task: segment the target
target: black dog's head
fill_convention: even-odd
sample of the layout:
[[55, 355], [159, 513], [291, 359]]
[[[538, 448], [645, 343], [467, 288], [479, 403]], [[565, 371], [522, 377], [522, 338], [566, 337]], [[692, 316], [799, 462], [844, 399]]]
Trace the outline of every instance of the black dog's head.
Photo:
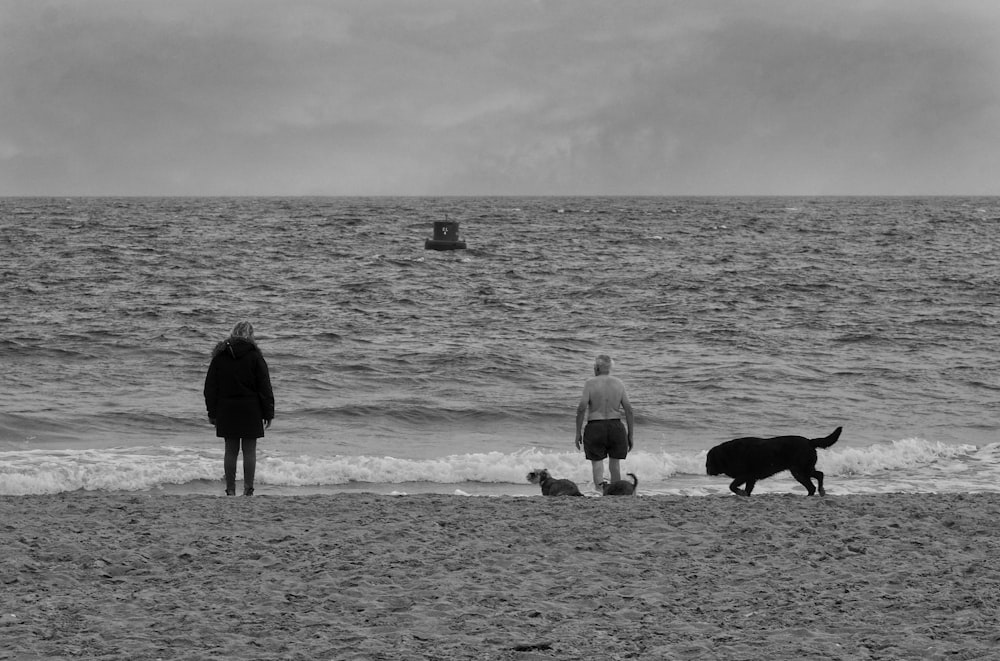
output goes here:
[[712, 449], [707, 453], [706, 464], [707, 475], [714, 476], [726, 473], [725, 467], [722, 454], [717, 447]]

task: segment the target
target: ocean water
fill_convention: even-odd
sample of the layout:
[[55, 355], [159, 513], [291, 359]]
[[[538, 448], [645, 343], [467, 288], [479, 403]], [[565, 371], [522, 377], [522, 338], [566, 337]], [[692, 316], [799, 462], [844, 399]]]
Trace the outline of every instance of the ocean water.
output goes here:
[[[259, 447], [257, 490], [262, 495], [364, 490], [384, 493], [537, 494], [523, 476], [537, 466], [587, 486], [591, 467], [573, 447], [575, 408], [596, 354], [609, 353], [636, 409], [636, 446], [623, 468], [640, 479], [640, 494], [727, 494], [728, 479], [704, 475], [705, 452], [713, 445], [737, 436], [792, 434], [823, 436], [843, 425], [841, 441], [819, 455], [829, 494], [1000, 490], [1000, 198], [735, 198], [458, 197], [448, 198], [0, 198], [0, 495], [90, 490], [222, 493], [222, 447], [205, 415], [202, 386], [212, 347], [241, 319], [251, 319], [272, 372], [277, 418]], [[467, 250], [425, 251], [434, 220], [457, 220]], [[758, 484], [757, 492], [805, 492], [786, 473]]]

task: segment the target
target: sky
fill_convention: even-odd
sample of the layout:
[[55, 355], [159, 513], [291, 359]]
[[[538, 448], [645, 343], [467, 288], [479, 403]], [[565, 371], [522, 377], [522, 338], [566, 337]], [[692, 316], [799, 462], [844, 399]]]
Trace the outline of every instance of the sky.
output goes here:
[[160, 0], [0, 0], [0, 195], [421, 195], [1000, 195], [1000, 3], [995, 0]]

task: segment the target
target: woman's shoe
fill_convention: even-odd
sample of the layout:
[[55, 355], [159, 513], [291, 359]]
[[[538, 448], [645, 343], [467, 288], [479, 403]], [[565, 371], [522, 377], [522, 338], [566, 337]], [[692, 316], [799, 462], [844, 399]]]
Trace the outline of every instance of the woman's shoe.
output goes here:
[[243, 495], [246, 496], [253, 496], [254, 494], [254, 489], [253, 487], [249, 487], [244, 489], [244, 491]]

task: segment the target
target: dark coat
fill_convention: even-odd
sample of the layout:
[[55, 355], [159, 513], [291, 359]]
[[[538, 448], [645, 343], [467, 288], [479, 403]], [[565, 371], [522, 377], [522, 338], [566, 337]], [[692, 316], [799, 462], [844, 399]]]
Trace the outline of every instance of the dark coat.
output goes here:
[[204, 393], [208, 417], [215, 422], [217, 436], [225, 438], [259, 438], [264, 436], [264, 420], [272, 420], [274, 416], [274, 398], [267, 364], [255, 343], [241, 338], [230, 338], [216, 345], [205, 381]]

